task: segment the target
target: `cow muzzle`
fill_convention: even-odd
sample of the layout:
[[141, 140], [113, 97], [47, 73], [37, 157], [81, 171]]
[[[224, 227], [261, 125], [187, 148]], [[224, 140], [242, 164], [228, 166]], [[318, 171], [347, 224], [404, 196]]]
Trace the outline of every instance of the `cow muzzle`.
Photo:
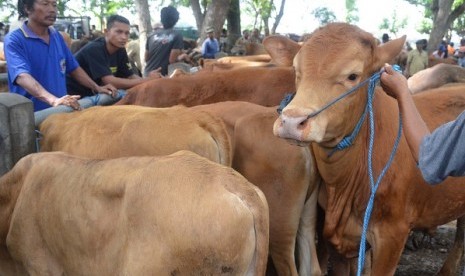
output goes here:
[[275, 122], [273, 128], [273, 132], [275, 136], [286, 139], [292, 143], [303, 146], [308, 144], [311, 141], [307, 141], [306, 137], [310, 129], [310, 125], [309, 120], [307, 116], [299, 116], [297, 117], [289, 116], [283, 113], [278, 118]]

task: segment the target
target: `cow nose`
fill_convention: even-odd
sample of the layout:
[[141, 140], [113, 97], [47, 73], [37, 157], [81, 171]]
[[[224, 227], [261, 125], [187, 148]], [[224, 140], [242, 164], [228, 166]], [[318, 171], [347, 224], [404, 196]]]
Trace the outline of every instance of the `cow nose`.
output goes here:
[[301, 116], [295, 117], [282, 114], [275, 123], [273, 131], [276, 136], [283, 138], [287, 138], [302, 141], [303, 130], [307, 128], [308, 124], [308, 116]]

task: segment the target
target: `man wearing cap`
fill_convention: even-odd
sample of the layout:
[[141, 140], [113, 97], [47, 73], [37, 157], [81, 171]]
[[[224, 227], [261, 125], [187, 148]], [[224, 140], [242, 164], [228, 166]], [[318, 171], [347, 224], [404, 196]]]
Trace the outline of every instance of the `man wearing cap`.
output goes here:
[[214, 29], [211, 27], [206, 28], [206, 30], [208, 36], [205, 40], [202, 45], [201, 54], [202, 52], [202, 57], [206, 59], [214, 59], [217, 52], [219, 52], [219, 45], [218, 41], [214, 36]]
[[416, 49], [410, 51], [408, 55], [406, 67], [404, 74], [407, 78], [410, 77], [416, 73], [428, 67], [428, 55], [426, 51], [425, 50], [425, 44], [423, 40], [418, 40], [416, 43]]

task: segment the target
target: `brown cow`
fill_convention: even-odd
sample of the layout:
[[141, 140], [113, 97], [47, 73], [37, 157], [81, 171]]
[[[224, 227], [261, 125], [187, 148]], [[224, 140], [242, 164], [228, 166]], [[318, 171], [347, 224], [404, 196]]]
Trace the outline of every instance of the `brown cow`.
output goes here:
[[295, 90], [294, 77], [294, 70], [290, 67], [285, 67], [263, 68], [258, 67], [256, 68], [241, 68], [233, 70], [210, 72], [207, 74], [197, 74], [175, 77], [177, 78], [165, 78], [152, 80], [136, 86], [128, 90], [127, 95], [115, 104], [131, 104], [158, 107], [167, 107], [175, 105], [180, 105], [191, 106], [231, 100], [246, 101], [266, 106], [273, 106], [278, 105], [285, 94]]
[[[331, 155], [327, 153], [343, 138], [351, 133], [365, 109], [367, 86], [313, 117], [307, 115], [318, 110], [330, 101], [369, 77], [400, 52], [406, 36], [377, 46], [373, 35], [362, 30], [355, 26], [343, 23], [332, 23], [315, 31], [310, 39], [305, 42], [295, 59], [297, 89], [295, 97], [284, 110], [274, 126], [274, 134], [303, 145], [311, 142], [318, 169], [326, 188], [320, 190], [326, 193], [324, 235], [339, 253], [346, 257], [356, 257], [358, 253], [363, 220], [371, 188], [368, 179], [367, 165], [368, 137], [369, 133], [367, 119], [362, 125], [361, 129], [352, 146]], [[381, 182], [377, 191], [366, 239], [372, 250], [372, 275], [393, 275], [402, 252], [410, 230], [432, 228], [465, 215], [465, 178], [450, 178], [436, 186], [428, 185], [421, 176], [404, 138], [402, 137], [393, 162]], [[397, 102], [378, 87], [374, 95], [373, 111], [375, 118], [375, 132], [373, 166], [376, 179], [389, 158], [398, 127]], [[457, 116], [465, 108], [465, 94], [445, 89], [439, 93], [422, 93], [414, 96], [417, 102], [422, 97], [427, 108], [421, 108], [421, 112], [431, 129]]]
[[263, 45], [266, 50], [267, 54], [244, 56], [223, 57], [217, 60], [204, 60], [202, 66], [206, 71], [227, 70], [245, 67], [267, 67], [271, 65], [280, 66], [292, 66], [292, 60], [288, 59], [289, 55], [294, 55], [299, 50], [300, 46], [294, 44], [296, 43], [289, 43], [285, 40], [278, 38], [281, 36], [268, 36], [263, 40]]
[[189, 150], [221, 164], [230, 166], [232, 158], [230, 140], [223, 122], [219, 119], [205, 112], [192, 112], [183, 107], [161, 108], [157, 109], [138, 106], [97, 106], [78, 112], [54, 114], [48, 117], [39, 127], [42, 134], [41, 151], [62, 151], [91, 158], [99, 158], [103, 159], [127, 156], [144, 155], [164, 155], [173, 153], [180, 150]]
[[[192, 107], [189, 109], [208, 111], [223, 119], [231, 136], [234, 150], [232, 167], [264, 192], [269, 205], [270, 215], [270, 255], [278, 275], [321, 275], [315, 247], [315, 229], [317, 194], [319, 183], [319, 179], [310, 149], [295, 147], [274, 136], [272, 132], [272, 126], [277, 117], [276, 107], [265, 107], [246, 102], [230, 101]], [[296, 265], [296, 256], [299, 266]]]
[[268, 252], [268, 209], [265, 197], [261, 191], [232, 169], [215, 163], [188, 151], [183, 151], [172, 155], [160, 157], [134, 157], [105, 160], [95, 160], [68, 155], [60, 152], [32, 154], [20, 160], [11, 171], [0, 178], [0, 275], [241, 275], [265, 275]]
[[440, 63], [434, 66], [420, 71], [415, 74], [408, 79], [408, 83], [409, 89], [413, 94], [430, 89], [439, 87], [447, 84], [456, 83], [465, 83], [465, 68], [455, 65], [443, 63]]

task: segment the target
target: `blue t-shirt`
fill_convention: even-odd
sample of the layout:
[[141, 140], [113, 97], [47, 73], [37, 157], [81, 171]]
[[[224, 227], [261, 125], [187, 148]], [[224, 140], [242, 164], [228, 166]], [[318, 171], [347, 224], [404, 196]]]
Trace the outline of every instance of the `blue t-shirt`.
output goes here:
[[207, 37], [204, 42], [203, 42], [201, 51], [204, 58], [212, 59], [215, 58], [215, 54], [219, 52], [219, 44], [216, 38], [211, 39]]
[[19, 94], [31, 99], [34, 105], [34, 111], [38, 111], [50, 107], [48, 104], [32, 96], [23, 88], [16, 83], [17, 77], [22, 73], [28, 73], [37, 81], [49, 92], [57, 97], [62, 97], [67, 94], [66, 85], [66, 74], [70, 73], [76, 69], [79, 65], [66, 45], [61, 34], [52, 27], [49, 27], [50, 42], [48, 44], [28, 28], [26, 21], [21, 27], [7, 34], [5, 38], [4, 45], [5, 55], [8, 67], [8, 82], [10, 92]]
[[429, 135], [424, 137], [420, 146], [419, 159], [418, 165], [424, 178], [428, 183], [433, 184], [439, 183], [449, 176], [465, 176], [465, 112], [463, 112], [453, 121], [445, 124], [439, 127]]

